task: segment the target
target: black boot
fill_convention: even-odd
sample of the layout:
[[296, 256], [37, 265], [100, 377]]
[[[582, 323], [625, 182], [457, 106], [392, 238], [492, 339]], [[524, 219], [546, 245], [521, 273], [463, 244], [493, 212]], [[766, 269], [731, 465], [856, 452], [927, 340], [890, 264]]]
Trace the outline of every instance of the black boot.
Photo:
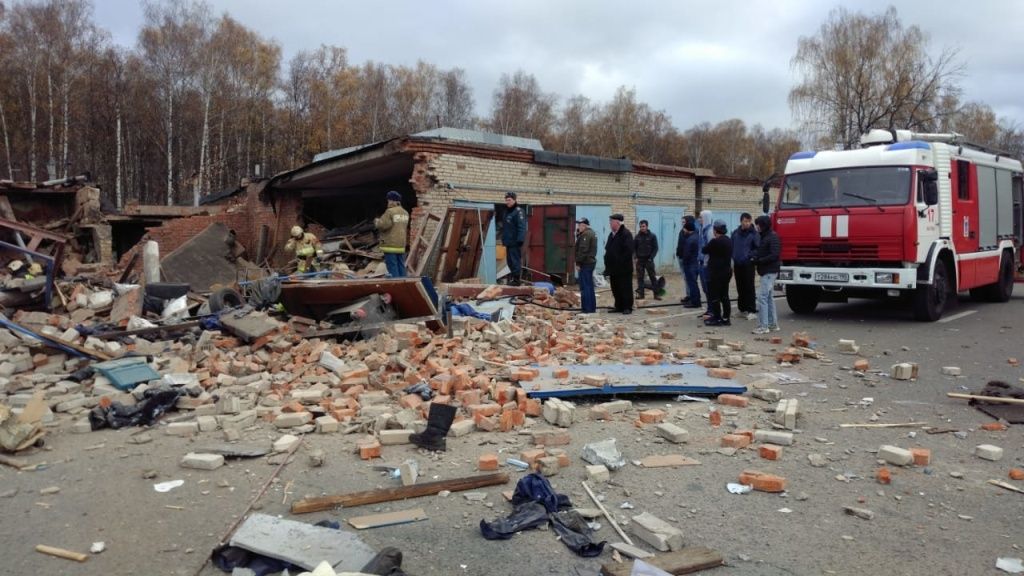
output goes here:
[[379, 552], [369, 563], [360, 570], [360, 572], [381, 576], [402, 576], [406, 574], [401, 568], [403, 557], [402, 552], [398, 549], [394, 547], [386, 547]]
[[428, 418], [427, 427], [423, 433], [410, 435], [410, 441], [418, 447], [433, 451], [446, 451], [446, 436], [453, 422], [457, 412], [457, 407], [441, 404], [431, 403]]

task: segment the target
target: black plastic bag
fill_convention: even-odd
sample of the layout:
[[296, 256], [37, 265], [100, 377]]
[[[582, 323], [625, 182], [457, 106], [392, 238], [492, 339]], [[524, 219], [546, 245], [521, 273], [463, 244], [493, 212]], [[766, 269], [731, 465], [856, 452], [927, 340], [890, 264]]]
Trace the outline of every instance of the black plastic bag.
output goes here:
[[152, 424], [157, 418], [175, 406], [182, 393], [180, 390], [168, 388], [159, 388], [146, 391], [143, 400], [137, 404], [130, 406], [114, 401], [109, 407], [97, 406], [90, 411], [89, 418], [92, 431], [108, 427], [115, 429], [131, 426], [144, 426]]
[[492, 540], [502, 540], [509, 539], [517, 532], [536, 528], [548, 522], [548, 515], [543, 505], [537, 502], [528, 502], [516, 506], [512, 514], [505, 518], [500, 518], [490, 523], [481, 519], [480, 526], [481, 532], [485, 539]]
[[583, 517], [574, 510], [566, 510], [549, 515], [554, 530], [565, 545], [579, 555], [583, 557], [596, 557], [601, 555], [606, 541], [595, 543], [592, 538], [593, 531]]

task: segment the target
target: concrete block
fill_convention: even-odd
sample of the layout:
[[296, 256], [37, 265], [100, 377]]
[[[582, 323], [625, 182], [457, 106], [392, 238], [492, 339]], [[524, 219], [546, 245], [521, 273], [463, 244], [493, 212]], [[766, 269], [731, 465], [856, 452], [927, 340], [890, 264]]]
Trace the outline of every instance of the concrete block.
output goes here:
[[278, 428], [289, 428], [301, 426], [310, 423], [312, 420], [312, 414], [308, 412], [301, 412], [297, 413], [283, 413], [277, 416], [274, 420], [274, 425]]
[[165, 432], [169, 435], [186, 437], [196, 435], [199, 431], [199, 426], [198, 422], [176, 422], [168, 425]]
[[792, 445], [794, 441], [794, 435], [789, 432], [770, 430], [756, 430], [754, 433], [754, 441], [761, 443], [773, 444], [777, 445], [786, 446]]
[[280, 453], [289, 451], [293, 446], [302, 441], [299, 437], [289, 434], [287, 434], [274, 441], [273, 448], [274, 452]]
[[72, 432], [78, 434], [88, 433], [92, 431], [91, 424], [88, 418], [78, 420], [73, 424], [72, 428]]
[[758, 354], [749, 353], [742, 356], [742, 364], [747, 365], [755, 365], [760, 364], [762, 360], [762, 355]]
[[688, 431], [672, 423], [661, 423], [656, 427], [656, 431], [659, 436], [673, 443], [684, 443], [688, 441]]
[[909, 450], [890, 445], [881, 445], [878, 451], [878, 458], [894, 465], [905, 466], [912, 464], [914, 460], [913, 453]]
[[960, 367], [951, 366], [941, 367], [941, 374], [948, 376], [961, 376], [962, 372]]
[[319, 433], [336, 433], [339, 429], [339, 424], [337, 420], [331, 416], [327, 415], [315, 418], [316, 431]]
[[413, 432], [412, 430], [402, 429], [397, 429], [393, 430], [383, 430], [378, 433], [379, 440], [382, 445], [387, 445], [410, 444], [410, 439], [409, 438]]
[[1001, 447], [988, 444], [984, 444], [982, 445], [978, 445], [975, 449], [975, 455], [983, 459], [993, 461], [998, 461], [1002, 459], [1004, 451]]
[[585, 469], [588, 481], [596, 483], [607, 483], [610, 479], [610, 471], [603, 465], [587, 465]]
[[892, 365], [890, 375], [893, 379], [900, 380], [911, 380], [915, 375], [916, 369], [916, 365], [909, 363], [900, 363]]
[[782, 399], [782, 390], [767, 388], [762, 389], [754, 388], [751, 391], [752, 396], [759, 399], [769, 402], [777, 402]]
[[475, 427], [474, 421], [470, 419], [465, 419], [460, 421], [453, 423], [450, 429], [449, 434], [450, 436], [457, 437], [465, 436], [473, 431]]
[[219, 425], [216, 417], [212, 416], [198, 416], [196, 420], [200, 431], [207, 432], [216, 431], [219, 427]]
[[610, 414], [620, 413], [632, 410], [633, 406], [631, 401], [627, 400], [616, 400], [614, 401], [605, 402], [595, 406], [595, 408], [600, 408]]
[[542, 414], [545, 420], [550, 424], [562, 427], [570, 427], [576, 418], [576, 408], [575, 404], [555, 398], [551, 398], [544, 402], [542, 409]]
[[779, 424], [788, 429], [795, 429], [797, 426], [797, 419], [799, 408], [799, 403], [797, 399], [782, 399], [778, 404], [775, 410], [774, 419], [775, 423]]
[[656, 549], [664, 552], [680, 550], [684, 547], [682, 531], [648, 512], [632, 517], [631, 529], [634, 534], [642, 540]]
[[219, 454], [192, 453], [190, 452], [183, 457], [180, 464], [182, 467], [203, 470], [214, 470], [224, 465], [224, 456]]
[[553, 456], [545, 456], [537, 460], [538, 471], [544, 476], [552, 476], [557, 474], [561, 468], [558, 457]]
[[838, 348], [841, 353], [851, 355], [859, 353], [859, 346], [857, 345], [855, 340], [840, 339], [838, 343]]

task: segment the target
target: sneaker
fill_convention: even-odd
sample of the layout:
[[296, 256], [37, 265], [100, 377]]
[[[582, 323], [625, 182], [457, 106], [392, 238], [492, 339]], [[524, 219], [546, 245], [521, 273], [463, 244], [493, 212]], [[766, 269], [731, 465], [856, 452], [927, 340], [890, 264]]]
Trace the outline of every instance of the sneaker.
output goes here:
[[758, 316], [756, 312], [749, 312], [747, 313], [746, 314], [746, 319], [749, 320], [756, 320]]
[[770, 331], [774, 332], [778, 332], [780, 331], [780, 327], [776, 324], [769, 327]]
[[762, 335], [770, 333], [770, 329], [765, 327], [759, 326], [753, 330], [752, 332], [753, 334]]
[[731, 322], [730, 319], [726, 318], [719, 321], [718, 325], [721, 326], [731, 326]]
[[687, 303], [683, 304], [684, 309], [685, 308], [692, 309], [701, 308], [701, 304], [699, 303]]

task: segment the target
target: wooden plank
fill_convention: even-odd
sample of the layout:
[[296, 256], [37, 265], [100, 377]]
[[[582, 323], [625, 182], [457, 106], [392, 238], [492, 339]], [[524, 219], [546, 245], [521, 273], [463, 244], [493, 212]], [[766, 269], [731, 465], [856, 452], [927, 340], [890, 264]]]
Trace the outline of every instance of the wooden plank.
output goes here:
[[467, 214], [467, 226], [465, 238], [461, 245], [459, 263], [455, 280], [475, 275], [479, 259], [480, 245], [481, 240], [479, 215], [476, 211], [472, 211]]
[[846, 423], [840, 424], [840, 428], [857, 428], [880, 429], [891, 428], [914, 427], [918, 427], [927, 425], [927, 422], [907, 422], [905, 423]]
[[[444, 216], [430, 210], [423, 218], [416, 234], [410, 244], [410, 248], [406, 263], [407, 268], [413, 276], [420, 276], [425, 265], [428, 260], [443, 226]], [[426, 232], [431, 221], [437, 223], [427, 236]]]
[[[688, 547], [678, 551], [658, 555], [654, 558], [645, 560], [646, 563], [659, 568], [673, 575], [688, 574], [715, 567], [721, 566], [725, 563], [722, 555], [716, 551], [708, 548], [696, 547]], [[630, 576], [635, 561], [630, 561], [619, 564], [602, 564], [601, 576]]]
[[988, 483], [1001, 488], [1011, 491], [1019, 493], [1024, 494], [1024, 490], [1021, 489], [1011, 484], [999, 480], [991, 479]]
[[348, 523], [355, 528], [360, 530], [365, 529], [409, 523], [428, 519], [425, 511], [421, 508], [414, 509], [348, 518]]
[[341, 506], [357, 506], [405, 499], [437, 494], [445, 490], [453, 492], [469, 490], [508, 483], [509, 477], [508, 473], [496, 473], [492, 474], [443, 480], [407, 486], [305, 499], [292, 503], [291, 514], [300, 514], [329, 510]]
[[400, 323], [405, 323], [414, 324], [420, 322], [424, 322], [437, 321], [437, 316], [424, 316], [422, 317], [405, 318], [382, 322], [361, 324], [357, 324], [335, 328], [313, 331], [303, 334], [303, 338], [313, 338], [336, 337], [356, 333], [384, 329], [393, 324]]
[[80, 553], [60, 548], [40, 544], [35, 547], [35, 551], [48, 555], [79, 562], [84, 562], [89, 558], [88, 554]]
[[970, 394], [956, 393], [951, 392], [946, 395], [951, 398], [973, 400], [995, 403], [1013, 404], [1024, 405], [1024, 399], [1008, 397], [1003, 397], [987, 396]]
[[441, 255], [442, 259], [438, 264], [439, 273], [438, 278], [443, 281], [451, 281], [448, 279], [454, 279], [461, 253], [462, 245], [462, 237], [465, 226], [466, 215], [464, 210], [453, 208], [448, 211], [451, 220], [445, 242], [446, 246]]
[[689, 466], [700, 465], [700, 461], [678, 454], [671, 454], [667, 455], [654, 455], [646, 457], [640, 460], [641, 466], [645, 468], [676, 467], [681, 466]]

